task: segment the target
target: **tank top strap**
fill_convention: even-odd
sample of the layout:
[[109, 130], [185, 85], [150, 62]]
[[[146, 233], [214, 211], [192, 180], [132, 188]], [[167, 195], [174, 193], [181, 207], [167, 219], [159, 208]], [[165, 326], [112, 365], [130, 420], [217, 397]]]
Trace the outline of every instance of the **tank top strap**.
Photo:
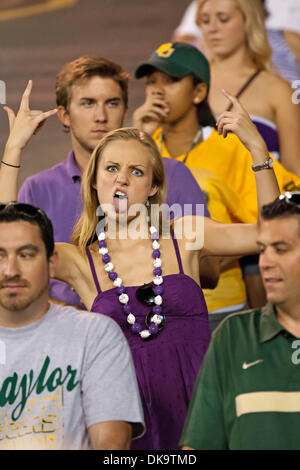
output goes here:
[[[236, 95], [236, 98], [239, 98], [245, 91], [250, 85], [255, 78], [260, 74], [262, 70], [260, 69], [259, 69], [255, 71], [244, 84], [241, 88]], [[225, 111], [229, 111], [232, 109], [233, 105], [232, 102]]]
[[181, 257], [180, 254], [178, 243], [174, 232], [175, 231], [171, 230], [171, 234], [173, 242], [176, 255], [179, 268], [179, 272], [182, 274], [184, 274]]
[[99, 283], [96, 272], [92, 256], [90, 251], [88, 247], [86, 247], [86, 251], [88, 258], [90, 266], [94, 281], [97, 291], [98, 294], [102, 293], [101, 292], [100, 284]]

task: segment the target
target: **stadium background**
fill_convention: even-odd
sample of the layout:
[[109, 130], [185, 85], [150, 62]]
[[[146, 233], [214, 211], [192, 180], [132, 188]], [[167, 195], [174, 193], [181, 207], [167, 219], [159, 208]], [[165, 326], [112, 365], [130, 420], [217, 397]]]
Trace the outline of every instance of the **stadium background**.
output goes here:
[[[0, 80], [4, 80], [6, 87], [6, 103], [16, 111], [22, 93], [28, 80], [32, 78], [34, 85], [30, 108], [46, 110], [55, 107], [55, 95], [54, 91], [55, 75], [64, 63], [84, 54], [108, 57], [119, 63], [132, 75], [136, 65], [146, 58], [160, 43], [169, 41], [172, 33], [190, 0], [20, 0], [0, 0]], [[63, 131], [57, 117], [49, 120], [41, 131], [37, 134], [24, 152], [20, 183], [28, 176], [47, 168], [65, 159], [71, 146], [69, 138]], [[126, 125], [130, 125], [132, 111], [143, 102], [144, 88], [142, 81], [137, 81], [132, 77], [130, 83], [129, 111]], [[0, 150], [2, 154], [8, 133], [8, 124], [6, 112], [0, 109]]]

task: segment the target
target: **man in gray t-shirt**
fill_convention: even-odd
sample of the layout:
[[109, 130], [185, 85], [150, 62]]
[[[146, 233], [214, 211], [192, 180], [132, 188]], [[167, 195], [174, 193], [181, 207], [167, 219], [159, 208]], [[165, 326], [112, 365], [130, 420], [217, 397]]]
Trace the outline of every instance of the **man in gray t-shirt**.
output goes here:
[[0, 208], [0, 449], [128, 449], [132, 438], [140, 436], [144, 430], [142, 410], [130, 351], [122, 332], [117, 324], [105, 316], [77, 310], [71, 307], [63, 307], [48, 303], [48, 292], [49, 278], [55, 270], [56, 261], [51, 224], [43, 212], [27, 204], [12, 203]]

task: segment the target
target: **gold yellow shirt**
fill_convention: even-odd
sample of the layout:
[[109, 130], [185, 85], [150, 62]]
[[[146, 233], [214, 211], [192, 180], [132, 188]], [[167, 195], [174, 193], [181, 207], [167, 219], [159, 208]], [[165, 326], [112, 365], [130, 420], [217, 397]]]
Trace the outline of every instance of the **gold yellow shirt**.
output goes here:
[[[193, 148], [189, 153], [186, 163], [206, 196], [208, 208], [213, 219], [223, 223], [232, 223], [236, 222], [253, 223], [257, 221], [257, 199], [255, 177], [251, 168], [252, 162], [250, 153], [234, 134], [228, 134], [226, 139], [218, 135], [217, 131], [213, 129], [208, 138]], [[244, 303], [246, 299], [245, 287], [238, 263], [234, 267], [221, 274], [217, 288], [213, 290], [204, 290], [206, 301], [210, 312]], [[288, 171], [278, 162], [274, 160], [274, 169], [281, 192], [300, 190], [300, 179]], [[161, 138], [162, 129], [160, 128], [152, 135], [160, 150], [162, 156], [172, 158]], [[180, 161], [184, 160], [185, 155], [180, 155], [175, 158]]]

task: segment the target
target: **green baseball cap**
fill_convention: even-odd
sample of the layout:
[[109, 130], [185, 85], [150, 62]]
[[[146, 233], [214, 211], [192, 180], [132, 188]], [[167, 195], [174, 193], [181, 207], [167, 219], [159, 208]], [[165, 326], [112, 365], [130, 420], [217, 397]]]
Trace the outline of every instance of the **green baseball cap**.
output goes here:
[[180, 78], [190, 74], [194, 74], [198, 78], [209, 86], [210, 80], [210, 74], [209, 63], [203, 54], [194, 46], [184, 43], [175, 42], [173, 43], [164, 43], [150, 56], [149, 60], [138, 66], [135, 72], [135, 77], [139, 79], [146, 75], [148, 75], [153, 72], [153, 67], [171, 76]]

